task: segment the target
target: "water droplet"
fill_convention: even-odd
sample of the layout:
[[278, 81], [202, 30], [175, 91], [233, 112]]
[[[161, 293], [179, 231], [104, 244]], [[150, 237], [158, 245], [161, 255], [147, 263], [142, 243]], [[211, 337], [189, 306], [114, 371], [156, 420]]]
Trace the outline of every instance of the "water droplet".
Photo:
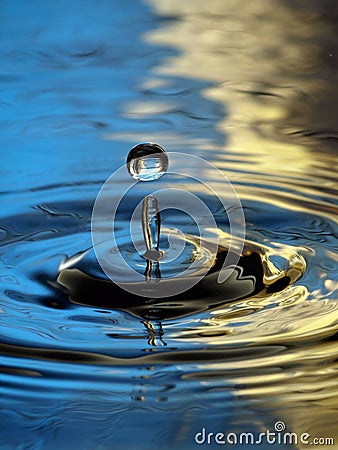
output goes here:
[[157, 144], [149, 142], [141, 143], [133, 147], [128, 154], [126, 162], [131, 177], [139, 181], [153, 181], [158, 179], [166, 173], [168, 169], [168, 157], [163, 148]]

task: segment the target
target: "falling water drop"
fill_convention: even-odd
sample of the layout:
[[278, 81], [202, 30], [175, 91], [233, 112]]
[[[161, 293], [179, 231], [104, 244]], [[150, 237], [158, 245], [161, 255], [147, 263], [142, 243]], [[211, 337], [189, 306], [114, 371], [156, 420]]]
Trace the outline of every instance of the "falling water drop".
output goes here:
[[157, 144], [149, 142], [141, 143], [133, 147], [128, 154], [126, 162], [131, 177], [139, 181], [153, 181], [158, 179], [166, 173], [168, 169], [168, 157], [163, 148]]

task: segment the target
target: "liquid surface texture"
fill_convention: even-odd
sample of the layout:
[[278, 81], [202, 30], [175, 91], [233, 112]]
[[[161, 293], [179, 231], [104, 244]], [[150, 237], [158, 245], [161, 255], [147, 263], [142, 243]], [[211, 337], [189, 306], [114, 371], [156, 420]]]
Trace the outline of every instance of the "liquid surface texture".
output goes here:
[[[334, 437], [337, 446], [337, 336], [338, 322], [337, 283], [337, 193], [336, 189], [338, 101], [337, 5], [332, 1], [192, 1], [164, 0], [96, 2], [85, 0], [80, 3], [6, 0], [1, 3], [3, 19], [0, 44], [2, 67], [1, 165], [0, 266], [1, 450], [71, 450], [127, 450], [219, 448], [216, 444], [197, 445], [194, 436], [204, 428], [214, 433], [274, 431], [276, 422], [284, 422], [286, 431], [318, 437]], [[279, 281], [274, 290], [254, 293], [247, 277], [241, 299], [213, 305], [214, 294], [190, 298], [188, 302], [125, 304], [123, 295], [117, 298], [115, 309], [95, 292], [87, 303], [73, 301], [57, 281], [60, 266], [76, 254], [80, 259], [91, 247], [91, 213], [96, 196], [106, 179], [125, 162], [128, 152], [136, 143], [157, 142], [168, 152], [184, 152], [210, 161], [227, 175], [242, 202], [246, 220], [246, 241], [254, 255], [265, 255], [263, 284], [272, 283], [277, 274], [295, 266], [300, 272], [285, 273], [293, 282]], [[210, 191], [195, 180], [170, 174], [170, 166], [160, 160], [158, 180], [139, 183], [128, 193], [118, 212], [118, 235], [127, 254], [131, 252], [126, 234], [131, 212], [151, 191], [152, 182], [180, 188], [200, 196], [209, 206], [224, 240], [230, 230], [226, 215]], [[186, 235], [196, 236], [196, 224], [187, 216], [169, 210], [161, 215], [161, 229], [173, 229], [183, 224]], [[116, 198], [125, 189], [123, 176], [116, 185]], [[222, 182], [206, 171], [202, 176], [222, 187]], [[139, 271], [144, 274], [147, 262], [141, 255]], [[303, 448], [299, 445], [280, 444], [279, 449]], [[272, 449], [274, 445], [261, 443], [259, 449]], [[157, 277], [153, 266], [151, 283]]]

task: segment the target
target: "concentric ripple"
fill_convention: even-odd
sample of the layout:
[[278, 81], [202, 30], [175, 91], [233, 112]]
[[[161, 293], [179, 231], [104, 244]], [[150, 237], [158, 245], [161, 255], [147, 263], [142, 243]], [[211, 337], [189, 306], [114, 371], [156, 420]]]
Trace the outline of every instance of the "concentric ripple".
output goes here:
[[[204, 427], [212, 433], [273, 431], [276, 422], [285, 422], [287, 431], [334, 438], [337, 446], [337, 333], [338, 329], [337, 276], [337, 138], [338, 70], [335, 2], [264, 0], [257, 2], [182, 0], [81, 1], [81, 8], [71, 2], [6, 0], [2, 1], [1, 78], [1, 102], [4, 112], [1, 121], [0, 300], [1, 415], [0, 446], [2, 450], [104, 450], [197, 449], [194, 437]], [[153, 299], [137, 305], [123, 305], [125, 297], [113, 298], [104, 306], [99, 292], [87, 292], [90, 302], [75, 301], [58, 281], [60, 264], [91, 249], [90, 222], [94, 201], [105, 180], [124, 163], [130, 147], [142, 141], [158, 142], [169, 152], [183, 152], [206, 159], [226, 174], [241, 200], [246, 220], [246, 245], [257, 250], [267, 284], [285, 270], [298, 268], [289, 274], [293, 282], [253, 295], [214, 303], [215, 295], [160, 303]], [[175, 188], [188, 190], [209, 204], [224, 241], [229, 232], [225, 209], [198, 185], [178, 177], [169, 180]], [[147, 193], [143, 186], [120, 213], [121, 237], [134, 207]], [[167, 215], [162, 226], [172, 229], [179, 220], [193, 236], [196, 230], [187, 218]], [[223, 193], [222, 181], [203, 172]], [[116, 183], [116, 195], [123, 190], [123, 178]], [[259, 445], [264, 450], [273, 446]]]

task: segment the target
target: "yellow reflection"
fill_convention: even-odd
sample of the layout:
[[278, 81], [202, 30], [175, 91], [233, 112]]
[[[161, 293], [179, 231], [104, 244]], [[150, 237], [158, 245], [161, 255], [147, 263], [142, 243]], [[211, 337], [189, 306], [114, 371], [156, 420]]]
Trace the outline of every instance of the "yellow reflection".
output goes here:
[[[313, 43], [314, 30], [326, 26], [320, 15], [311, 17], [311, 21], [302, 21], [292, 8], [279, 1], [240, 2], [236, 0], [224, 1], [220, 0], [185, 2], [178, 0], [147, 1], [160, 16], [173, 16], [179, 18], [149, 32], [144, 38], [153, 45], [175, 48], [179, 51], [173, 56], [168, 57], [158, 66], [154, 67], [152, 76], [144, 81], [144, 87], [152, 87], [166, 84], [162, 76], [209, 81], [211, 86], [203, 90], [202, 96], [214, 103], [222, 105], [225, 113], [216, 120], [215, 129], [225, 136], [226, 146], [205, 141], [203, 146], [213, 149], [213, 160], [224, 169], [233, 183], [244, 182], [244, 187], [236, 187], [242, 198], [255, 199], [260, 196], [277, 205], [308, 212], [317, 206], [326, 217], [334, 216], [335, 210], [325, 201], [311, 199], [318, 192], [314, 177], [320, 179], [324, 186], [333, 186], [333, 182], [327, 179], [325, 169], [331, 167], [335, 160], [335, 156], [310, 151], [305, 141], [299, 143], [285, 134], [298, 130], [297, 122], [306, 126], [306, 120], [311, 114], [308, 97], [317, 98], [326, 87], [325, 81], [307, 76], [316, 67], [320, 53], [320, 47]], [[173, 138], [188, 144], [193, 141], [193, 131]], [[136, 111], [148, 111], [149, 105], [145, 102], [133, 106]], [[296, 119], [290, 113], [296, 106], [298, 115]], [[291, 192], [280, 192], [279, 187], [291, 188]], [[266, 183], [270, 188], [256, 187]], [[155, 138], [162, 138], [154, 131]], [[200, 148], [195, 141], [194, 148]]]
[[[205, 151], [205, 156], [223, 170], [234, 184], [241, 199], [259, 200], [298, 212], [315, 212], [320, 217], [336, 220], [334, 203], [336, 176], [331, 170], [338, 164], [334, 153], [324, 152], [325, 143], [318, 141], [318, 149], [310, 136], [298, 140], [297, 134], [301, 129], [322, 130], [328, 124], [335, 130], [335, 116], [330, 117], [330, 108], [338, 102], [338, 89], [323, 78], [311, 76], [317, 69], [322, 49], [314, 38], [326, 24], [319, 14], [304, 19], [296, 13], [291, 2], [263, 0], [256, 2], [232, 0], [196, 0], [189, 2], [178, 0], [146, 0], [159, 16], [178, 18], [148, 32], [144, 39], [154, 46], [174, 48], [178, 52], [162, 61], [142, 83], [144, 89], [165, 88], [176, 76], [188, 80], [204, 80], [208, 86], [199, 92], [202, 98], [220, 107], [224, 113], [215, 116], [213, 131], [224, 137], [223, 143], [210, 137], [196, 136], [200, 123], [187, 129], [179, 128], [181, 132], [156, 130], [147, 135], [147, 140], [158, 142], [170, 151], [175, 151], [179, 142], [181, 148]], [[257, 298], [227, 306], [211, 313], [198, 327], [198, 343], [206, 343], [208, 349], [215, 347], [223, 357], [220, 362], [196, 364], [197, 373], [183, 375], [187, 379], [196, 380], [211, 389], [225, 389], [223, 384], [215, 386], [217, 379], [227, 380], [234, 396], [249, 399], [248, 407], [285, 421], [297, 433], [308, 432], [337, 437], [337, 345], [333, 335], [338, 332], [338, 305], [332, 301], [321, 301], [324, 293], [313, 291], [311, 301], [305, 286], [293, 286], [283, 292], [265, 299]], [[125, 117], [149, 118], [170, 110], [170, 98], [153, 103], [145, 98], [125, 104]], [[196, 329], [186, 329], [170, 339], [174, 342], [194, 337]], [[337, 282], [328, 278], [322, 281], [328, 296], [333, 294]], [[104, 134], [105, 139], [130, 140], [131, 133]], [[146, 136], [141, 132], [132, 134], [134, 141], [143, 141]], [[214, 179], [214, 172], [200, 174], [206, 179]], [[267, 355], [261, 355], [259, 349], [267, 349]], [[247, 351], [244, 357], [238, 351], [243, 349]]]

